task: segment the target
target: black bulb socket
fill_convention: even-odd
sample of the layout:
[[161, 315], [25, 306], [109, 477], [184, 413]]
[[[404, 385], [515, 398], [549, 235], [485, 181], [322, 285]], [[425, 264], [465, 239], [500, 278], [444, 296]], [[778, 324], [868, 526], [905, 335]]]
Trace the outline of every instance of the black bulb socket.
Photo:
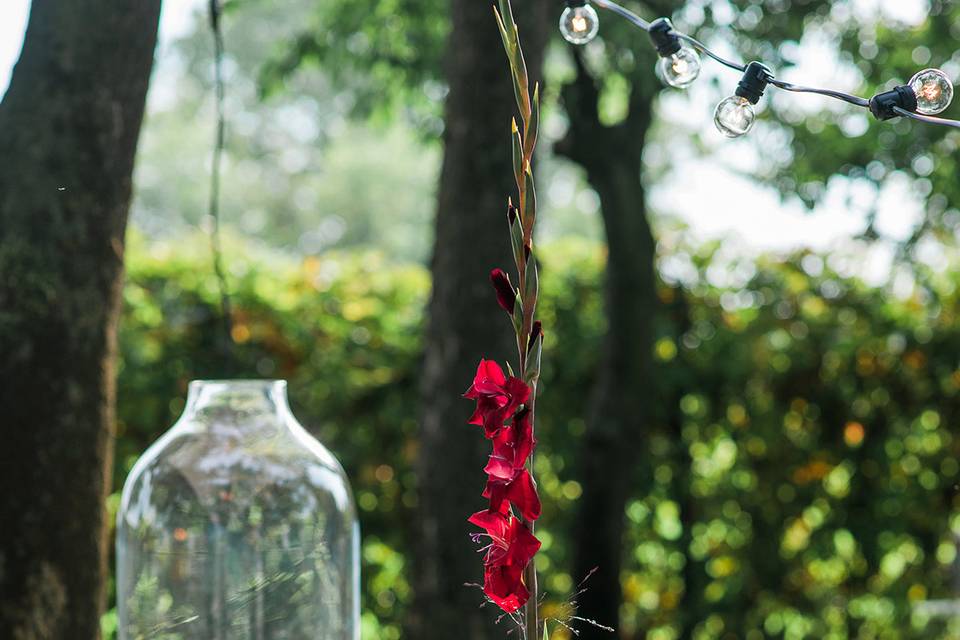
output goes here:
[[576, 8], [584, 6], [588, 4], [588, 0], [565, 0], [565, 4], [570, 8]]
[[897, 107], [912, 112], [916, 110], [918, 105], [916, 95], [910, 86], [906, 85], [900, 85], [891, 90], [876, 95], [870, 99], [869, 104], [870, 110], [877, 119], [882, 121], [892, 119], [900, 116], [893, 109]]
[[648, 31], [651, 40], [658, 53], [662, 57], [668, 57], [678, 52], [682, 47], [680, 39], [675, 33], [671, 21], [667, 18], [659, 18], [650, 24]]
[[771, 70], [765, 65], [759, 62], [753, 61], [747, 65], [735, 92], [735, 95], [744, 98], [754, 105], [758, 103], [763, 94], [765, 89], [769, 82], [773, 77]]

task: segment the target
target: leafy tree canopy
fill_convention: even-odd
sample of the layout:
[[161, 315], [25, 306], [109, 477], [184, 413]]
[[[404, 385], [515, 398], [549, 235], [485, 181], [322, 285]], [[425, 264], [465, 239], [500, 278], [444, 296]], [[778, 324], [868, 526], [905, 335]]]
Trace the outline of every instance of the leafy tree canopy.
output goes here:
[[319, 67], [338, 85], [351, 93], [356, 115], [389, 115], [395, 108], [417, 117], [429, 132], [438, 133], [439, 106], [445, 94], [442, 78], [443, 60], [449, 24], [448, 4], [439, 0], [325, 0], [319, 3], [290, 40], [280, 43], [259, 76], [265, 93], [277, 92], [295, 71], [304, 67]]

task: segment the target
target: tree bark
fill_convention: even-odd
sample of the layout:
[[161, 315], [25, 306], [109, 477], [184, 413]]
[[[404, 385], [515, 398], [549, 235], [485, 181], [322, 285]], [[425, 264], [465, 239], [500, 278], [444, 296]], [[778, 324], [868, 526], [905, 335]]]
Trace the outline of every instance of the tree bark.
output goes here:
[[[622, 594], [620, 576], [622, 564], [625, 507], [638, 464], [643, 459], [645, 428], [651, 416], [654, 322], [656, 303], [655, 243], [647, 215], [644, 187], [641, 178], [644, 141], [652, 119], [652, 100], [659, 88], [648, 81], [635, 79], [626, 118], [615, 126], [602, 125], [598, 111], [599, 92], [596, 84], [577, 53], [577, 76], [562, 92], [570, 123], [566, 137], [558, 143], [556, 151], [585, 168], [587, 179], [599, 196], [608, 248], [608, 257], [604, 288], [607, 325], [597, 378], [593, 389], [579, 472], [582, 489], [573, 548], [575, 583], [594, 571], [578, 601], [578, 616], [617, 628]], [[579, 640], [608, 639], [610, 634], [590, 625], [582, 626]], [[644, 72], [650, 67], [641, 62], [637, 64]]]
[[0, 111], [0, 407], [0, 485], [9, 489], [0, 505], [0, 635], [17, 640], [98, 638], [106, 582], [107, 548], [105, 501], [109, 488], [114, 410], [114, 352], [126, 222], [131, 193], [131, 178], [158, 27], [160, 0], [34, 0], [22, 53]]
[[[446, 76], [450, 87], [446, 108], [445, 150], [439, 189], [433, 264], [433, 292], [429, 305], [422, 385], [422, 403], [418, 473], [419, 497], [414, 570], [416, 599], [411, 636], [421, 640], [473, 639], [490, 637], [496, 614], [490, 606], [481, 609], [484, 597], [480, 590], [464, 584], [482, 582], [481, 556], [469, 536], [473, 528], [465, 521], [470, 514], [483, 508], [484, 467], [489, 446], [480, 432], [465, 424], [472, 407], [460, 397], [469, 385], [481, 356], [501, 362], [516, 355], [511, 326], [496, 302], [488, 277], [492, 267], [508, 268], [512, 262], [506, 215], [506, 198], [514, 192], [509, 120], [516, 111], [509, 66], [493, 15], [493, 1], [453, 0], [451, 4], [452, 30], [448, 45]], [[552, 24], [547, 0], [522, 0], [514, 5], [532, 82], [539, 78], [548, 25]]]

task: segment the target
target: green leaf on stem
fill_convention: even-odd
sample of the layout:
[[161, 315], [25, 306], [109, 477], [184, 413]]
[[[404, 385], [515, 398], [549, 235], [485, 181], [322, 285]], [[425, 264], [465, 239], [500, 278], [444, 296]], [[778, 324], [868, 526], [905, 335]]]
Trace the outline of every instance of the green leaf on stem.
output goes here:
[[512, 7], [509, 0], [498, 0], [499, 6], [499, 12], [494, 8], [501, 34], [508, 57], [514, 82], [514, 89], [517, 102], [524, 124], [529, 120], [531, 110], [529, 92], [528, 73], [520, 44], [519, 31], [512, 13]]
[[515, 179], [518, 189], [522, 188], [523, 183], [524, 165], [524, 145], [515, 117], [511, 122], [511, 130], [513, 146], [513, 166]]
[[533, 105], [529, 121], [527, 123], [524, 140], [524, 157], [528, 159], [532, 158], [537, 141], [539, 124], [540, 108], [539, 83], [535, 83], [533, 98]]
[[496, 19], [503, 43], [511, 68], [511, 73], [513, 69], [513, 61], [514, 57], [513, 52], [513, 40], [508, 31], [501, 13], [494, 7], [493, 11]]
[[532, 236], [532, 232], [536, 217], [536, 206], [537, 206], [535, 185], [531, 167], [529, 163], [525, 169], [524, 194], [522, 217], [524, 228], [524, 233], [525, 239], [529, 241]]
[[531, 305], [535, 305], [538, 297], [539, 285], [538, 271], [536, 261], [532, 253], [528, 257], [526, 266], [525, 289], [523, 296]]
[[514, 257], [518, 270], [525, 260], [524, 254], [523, 227], [522, 221], [515, 217], [510, 223], [510, 229], [511, 243]]
[[[526, 81], [525, 77], [522, 78], [516, 66], [511, 65], [512, 74], [514, 81], [514, 91], [517, 104], [520, 111], [521, 118], [525, 123], [529, 119], [530, 109], [529, 98], [526, 91]], [[526, 73], [524, 69], [523, 73]]]
[[522, 330], [523, 320], [523, 301], [518, 291], [518, 293], [515, 299], [514, 311], [512, 315], [513, 324], [517, 335], [519, 336]]
[[505, 363], [508, 375], [508, 376], [512, 377], [516, 377], [511, 365], [509, 361], [506, 361]]
[[512, 66], [515, 79], [518, 106], [521, 112], [521, 116], [525, 123], [528, 123], [531, 117], [531, 104], [529, 92], [529, 84], [527, 68], [522, 50], [519, 45], [519, 35], [514, 25], [516, 45], [515, 59]]
[[513, 15], [510, 0], [498, 0], [498, 4], [500, 13], [502, 15], [506, 31], [512, 36], [516, 28], [516, 26]]

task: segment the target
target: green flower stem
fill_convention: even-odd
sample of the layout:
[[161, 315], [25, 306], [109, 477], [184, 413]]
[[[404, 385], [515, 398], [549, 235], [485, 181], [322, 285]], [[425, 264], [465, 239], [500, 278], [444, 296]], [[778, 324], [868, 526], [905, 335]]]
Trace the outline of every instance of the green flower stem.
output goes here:
[[[535, 315], [539, 285], [533, 246], [533, 234], [536, 218], [536, 196], [532, 167], [532, 162], [539, 126], [539, 87], [535, 86], [532, 96], [529, 87], [529, 80], [517, 29], [509, 0], [499, 0], [499, 12], [495, 7], [494, 12], [510, 64], [518, 108], [523, 126], [521, 133], [515, 119], [511, 124], [513, 144], [514, 175], [519, 196], [517, 214], [518, 218], [510, 221], [511, 241], [518, 274], [520, 322], [514, 322], [519, 358], [519, 371], [532, 390], [529, 404], [531, 429], [535, 424], [535, 407], [539, 373], [540, 338], [531, 346], [530, 341]], [[540, 639], [538, 610], [539, 598], [536, 564], [532, 559], [524, 572], [524, 580], [531, 597], [526, 604], [524, 629], [526, 640]], [[534, 478], [533, 457], [531, 453], [528, 463], [530, 475]], [[524, 520], [530, 531], [534, 532], [536, 522]], [[528, 360], [535, 351], [534, 368], [528, 368]]]

